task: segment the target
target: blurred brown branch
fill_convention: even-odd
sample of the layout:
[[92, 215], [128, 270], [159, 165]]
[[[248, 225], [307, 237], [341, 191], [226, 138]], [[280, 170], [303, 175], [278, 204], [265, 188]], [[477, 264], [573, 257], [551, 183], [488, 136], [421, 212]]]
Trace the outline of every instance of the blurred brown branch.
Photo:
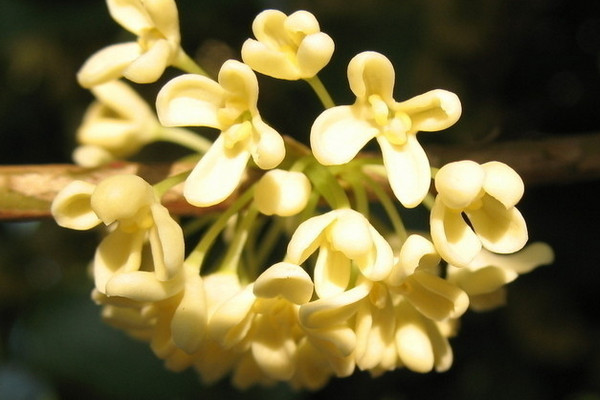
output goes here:
[[[466, 159], [470, 159], [481, 163], [493, 160], [505, 162], [516, 170], [528, 185], [563, 184], [596, 179], [600, 178], [600, 133], [552, 137], [536, 140], [525, 140], [474, 145], [456, 145], [452, 146], [432, 145], [425, 147], [432, 165], [439, 167], [449, 162]], [[126, 162], [119, 162], [92, 169], [88, 169], [72, 165], [30, 165], [0, 166], [0, 220], [18, 220], [48, 217], [50, 213], [50, 204], [57, 193], [72, 180], [83, 180], [95, 183], [111, 175], [126, 173], [139, 175], [152, 184], [172, 175], [190, 169], [193, 165], [184, 163], [164, 164], [145, 164]], [[163, 197], [163, 202], [174, 214], [202, 214], [205, 210], [191, 206], [181, 197], [181, 185], [177, 185]], [[226, 207], [227, 203], [215, 207]]]

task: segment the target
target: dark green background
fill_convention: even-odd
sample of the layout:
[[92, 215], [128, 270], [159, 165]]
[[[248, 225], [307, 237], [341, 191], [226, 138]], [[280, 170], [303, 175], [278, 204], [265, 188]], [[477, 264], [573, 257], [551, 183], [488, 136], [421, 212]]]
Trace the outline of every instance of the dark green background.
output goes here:
[[[519, 207], [528, 221], [531, 239], [549, 242], [556, 249], [556, 263], [526, 275], [509, 287], [509, 306], [486, 314], [467, 313], [459, 336], [452, 340], [456, 361], [449, 373], [421, 375], [401, 370], [371, 380], [365, 372], [332, 383], [317, 393], [295, 393], [282, 386], [239, 393], [223, 382], [213, 387], [203, 387], [192, 372], [177, 374], [166, 371], [147, 347], [100, 323], [98, 308], [89, 300], [90, 282], [85, 272], [98, 238], [94, 232], [73, 232], [58, 228], [50, 221], [0, 224], [0, 399], [131, 399], [254, 398], [300, 399], [304, 398], [435, 399], [600, 399], [600, 313], [598, 290], [600, 283], [598, 181], [579, 182], [528, 187]], [[312, 11], [337, 44], [333, 60], [320, 75], [339, 105], [353, 101], [345, 76], [346, 63], [357, 52], [374, 49], [388, 56], [396, 67], [396, 100], [402, 100], [438, 87], [457, 92], [464, 106], [461, 121], [444, 133], [420, 134], [423, 142], [460, 143], [530, 139], [600, 132], [600, 2], [584, 0], [427, 0], [217, 1], [183, 0], [179, 3], [184, 49], [203, 60], [207, 69], [214, 69], [221, 57], [238, 57], [241, 44], [249, 36], [252, 19], [261, 9], [276, 8], [288, 12], [303, 8]], [[109, 18], [103, 1], [0, 0], [0, 160], [1, 164], [69, 163], [76, 126], [92, 97], [75, 83], [75, 72], [90, 54], [106, 45], [132, 38]], [[305, 83], [278, 81], [261, 76], [260, 108], [264, 119], [284, 133], [305, 141], [312, 121], [321, 108]], [[139, 159], [155, 160], [180, 155], [175, 147], [152, 146], [145, 150]], [[151, 102], [159, 86], [141, 88]]]

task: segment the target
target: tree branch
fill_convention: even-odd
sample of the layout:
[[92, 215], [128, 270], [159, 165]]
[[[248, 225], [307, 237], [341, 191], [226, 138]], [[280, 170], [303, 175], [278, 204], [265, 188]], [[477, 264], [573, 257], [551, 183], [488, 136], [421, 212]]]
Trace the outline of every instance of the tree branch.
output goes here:
[[[432, 165], [440, 167], [448, 162], [470, 159], [481, 163], [494, 160], [505, 162], [516, 170], [528, 185], [563, 184], [596, 179], [600, 178], [600, 133], [545, 138], [540, 140], [527, 140], [471, 145], [449, 146], [435, 145], [425, 146]], [[161, 164], [145, 164], [125, 162], [117, 162], [98, 168], [88, 169], [72, 165], [30, 165], [0, 166], [0, 220], [22, 220], [46, 217], [50, 216], [50, 204], [58, 192], [72, 180], [83, 180], [94, 183], [114, 174], [137, 174], [151, 183], [156, 183], [167, 177], [190, 169], [194, 165], [187, 163]], [[163, 197], [163, 202], [172, 213], [181, 215], [202, 214], [208, 210], [191, 206], [182, 197], [181, 185], [177, 185]], [[210, 210], [227, 208], [229, 201], [209, 209]]]

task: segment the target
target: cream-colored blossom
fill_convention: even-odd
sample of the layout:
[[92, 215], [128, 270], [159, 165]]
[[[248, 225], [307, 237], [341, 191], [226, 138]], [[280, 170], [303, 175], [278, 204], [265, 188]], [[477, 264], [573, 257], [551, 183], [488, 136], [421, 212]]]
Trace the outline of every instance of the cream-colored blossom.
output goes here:
[[505, 296], [505, 285], [513, 281], [520, 275], [531, 271], [539, 266], [553, 263], [554, 255], [552, 248], [545, 243], [537, 242], [528, 245], [517, 253], [507, 255], [491, 253], [483, 248], [469, 264], [463, 267], [448, 266], [447, 273], [447, 279], [457, 285], [469, 295], [471, 302], [471, 308], [480, 311], [488, 310], [504, 304]]
[[279, 169], [274, 169], [266, 173], [257, 183], [254, 194], [254, 200], [257, 207], [260, 212], [266, 215], [291, 216], [301, 212], [307, 204], [311, 191], [311, 185], [309, 180], [303, 173], [294, 171], [287, 171]]
[[353, 264], [368, 280], [377, 281], [385, 279], [390, 273], [393, 263], [393, 254], [390, 246], [364, 216], [356, 211], [344, 208], [331, 211], [327, 213], [313, 217], [300, 224], [290, 239], [287, 250], [287, 260], [295, 264], [301, 265], [311, 254], [318, 250], [319, 252], [314, 270], [315, 291], [319, 297], [326, 298], [343, 292], [349, 287], [352, 275]]
[[[184, 283], [182, 269], [184, 254], [184, 243], [182, 229], [170, 216], [168, 210], [160, 204], [151, 185], [136, 175], [117, 175], [105, 179], [97, 185], [76, 181], [66, 186], [57, 196], [52, 204], [51, 211], [58, 224], [64, 227], [75, 229], [89, 229], [103, 222], [110, 227], [110, 231], [97, 248], [93, 264], [95, 284], [98, 291], [104, 295], [125, 297], [139, 301], [155, 301], [169, 297], [180, 291]], [[150, 254], [146, 254], [145, 248], [148, 242]]]
[[325, 165], [338, 165], [347, 163], [353, 159], [366, 143], [375, 138], [381, 148], [384, 164], [392, 190], [400, 202], [407, 207], [415, 207], [421, 202], [429, 190], [431, 177], [429, 161], [416, 136], [418, 131], [440, 131], [452, 125], [458, 120], [461, 113], [461, 105], [457, 95], [439, 88], [402, 102], [396, 102], [393, 97], [395, 74], [392, 64], [386, 57], [378, 53], [370, 51], [358, 54], [348, 64], [348, 78], [351, 90], [356, 96], [356, 102], [352, 105], [337, 106], [326, 110], [317, 118], [312, 126], [310, 140], [313, 153], [319, 162]]
[[168, 66], [174, 64], [182, 54], [180, 43], [179, 22], [177, 8], [174, 0], [107, 0], [108, 9], [113, 19], [124, 28], [137, 36], [137, 41], [127, 42], [108, 46], [95, 53], [86, 61], [77, 74], [78, 81], [84, 87], [89, 88], [122, 77], [126, 78], [137, 83], [150, 83], [156, 81]]
[[320, 26], [314, 15], [307, 11], [297, 11], [287, 16], [279, 10], [266, 10], [257, 15], [252, 25], [252, 29], [256, 39], [249, 39], [244, 42], [241, 50], [242, 60], [255, 71], [275, 78], [290, 80], [307, 79], [315, 76], [330, 60], [334, 50], [334, 43], [330, 36], [320, 31]]
[[[528, 238], [525, 220], [515, 206], [522, 196], [524, 191], [523, 181], [515, 171], [505, 164], [498, 162], [490, 162], [480, 165], [473, 161], [466, 160], [447, 164], [438, 171], [435, 178], [435, 186], [438, 193], [431, 212], [430, 221], [432, 241], [440, 255], [451, 264], [459, 267], [468, 265], [483, 247], [495, 253], [512, 253], [522, 249]], [[464, 216], [468, 217], [469, 224], [465, 221]]]
[[282, 262], [272, 266], [260, 275], [255, 282], [247, 286], [223, 303], [211, 316], [209, 323], [209, 331], [212, 338], [220, 342], [223, 347], [232, 351], [250, 352], [253, 361], [243, 359], [239, 362], [250, 363], [247, 367], [254, 365], [262, 372], [256, 375], [257, 379], [263, 376], [271, 380], [288, 380], [295, 374], [295, 354], [298, 340], [302, 335], [298, 322], [298, 306], [310, 300], [313, 290], [313, 285], [309, 275], [299, 266]]
[[369, 295], [360, 301], [360, 307], [356, 314], [356, 332], [357, 344], [354, 353], [357, 365], [360, 369], [369, 371], [374, 376], [403, 366], [415, 372], [427, 373], [433, 369], [440, 372], [447, 370], [452, 362], [452, 351], [447, 339], [438, 322], [429, 319], [419, 311], [403, 296], [388, 290], [384, 283], [375, 283]]
[[428, 318], [436, 321], [459, 318], [467, 309], [469, 305], [469, 299], [466, 293], [456, 285], [439, 276], [439, 263], [441, 259], [432, 243], [422, 236], [413, 233], [405, 241], [398, 255], [397, 262], [386, 282], [391, 291], [401, 295], [421, 313]]
[[97, 99], [88, 108], [77, 131], [77, 140], [80, 145], [75, 151], [74, 158], [77, 164], [87, 167], [95, 167], [103, 163], [135, 154], [143, 146], [158, 138], [161, 127], [155, 114], [148, 104], [126, 83], [119, 81], [112, 81], [93, 87], [91, 91]]
[[242, 178], [250, 156], [261, 169], [274, 169], [285, 157], [285, 148], [282, 137], [272, 128], [263, 122], [257, 109], [258, 83], [255, 74], [246, 64], [233, 60], [228, 60], [223, 64], [216, 82], [204, 76], [188, 74], [173, 79], [162, 88], [158, 95], [156, 104], [159, 118], [164, 126], [205, 126], [219, 129], [221, 133], [187, 178], [184, 188], [184, 197], [192, 204], [198, 206], [209, 206], [221, 202], [235, 190]]

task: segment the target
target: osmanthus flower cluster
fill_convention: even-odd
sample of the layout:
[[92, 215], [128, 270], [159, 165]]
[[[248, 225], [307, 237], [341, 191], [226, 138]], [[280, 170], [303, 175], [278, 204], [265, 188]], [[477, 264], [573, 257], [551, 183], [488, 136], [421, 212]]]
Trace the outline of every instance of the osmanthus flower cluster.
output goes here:
[[[506, 297], [505, 285], [537, 266], [552, 263], [553, 251], [543, 242], [526, 246], [528, 235], [524, 218], [516, 207], [525, 190], [521, 178], [508, 165], [493, 161], [482, 164], [467, 160], [433, 168], [416, 135], [421, 131], [441, 131], [457, 122], [462, 110], [457, 95], [439, 88], [400, 102], [394, 99], [395, 71], [389, 58], [368, 50], [350, 59], [346, 77], [356, 100], [351, 105], [336, 105], [317, 75], [333, 57], [334, 43], [310, 12], [298, 11], [289, 15], [270, 9], [259, 14], [252, 25], [254, 36], [242, 44], [241, 60], [226, 60], [215, 78], [204, 73], [180, 47], [178, 11], [173, 0], [106, 0], [113, 19], [138, 37], [138, 41], [110, 46], [89, 58], [77, 77], [96, 96], [79, 130], [75, 159], [87, 167], [133, 155], [145, 145], [158, 140], [172, 141], [191, 149], [200, 160], [186, 172], [151, 184], [134, 175], [117, 175], [96, 183], [75, 181], [65, 187], [53, 201], [52, 212], [59, 226], [82, 230], [104, 225], [104, 235], [92, 260], [93, 300], [102, 307], [102, 319], [147, 344], [171, 371], [194, 368], [206, 384], [228, 376], [238, 388], [287, 382], [296, 389], [319, 389], [333, 377], [347, 377], [358, 369], [377, 375], [403, 367], [419, 373], [448, 370], [454, 359], [449, 339], [457, 333], [458, 320], [468, 309], [487, 310], [502, 305]], [[259, 83], [256, 72], [278, 79], [307, 81], [325, 108], [312, 124], [309, 147], [283, 136], [285, 128], [266, 123], [258, 109]], [[188, 203], [202, 209], [202, 217], [174, 218], [161, 203], [161, 196], [179, 184]], [[138, 84], [156, 82], [169, 65], [186, 72], [163, 84], [156, 97], [156, 112], [124, 79]], [[429, 232], [403, 225], [403, 210], [421, 206], [429, 210]], [[373, 140], [378, 143], [382, 156], [361, 157], [361, 149]], [[200, 127], [213, 136], [206, 138], [188, 127]]]

